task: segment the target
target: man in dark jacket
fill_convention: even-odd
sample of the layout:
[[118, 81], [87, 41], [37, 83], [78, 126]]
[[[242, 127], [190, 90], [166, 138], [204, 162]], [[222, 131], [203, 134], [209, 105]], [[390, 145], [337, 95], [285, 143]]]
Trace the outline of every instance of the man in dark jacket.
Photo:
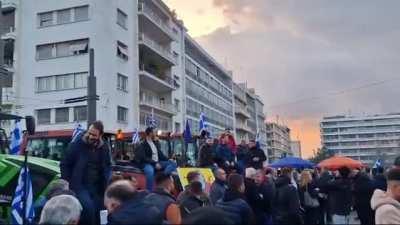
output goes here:
[[101, 121], [95, 121], [89, 128], [87, 132], [78, 137], [76, 141], [71, 142], [60, 164], [61, 173], [61, 177], [69, 182], [70, 189], [76, 193], [77, 197], [82, 205], [83, 209], [81, 220], [82, 224], [98, 224], [98, 214], [101, 208], [103, 208], [103, 199], [104, 193], [111, 175], [111, 162], [109, 148], [103, 141], [104, 128]]
[[242, 176], [238, 174], [231, 174], [228, 178], [228, 189], [225, 193], [223, 199], [218, 200], [216, 206], [221, 209], [228, 214], [230, 219], [236, 224], [253, 224], [254, 220], [253, 212], [251, 208], [245, 200], [244, 191], [245, 193], [245, 188], [244, 181]]
[[143, 195], [139, 195], [135, 189], [128, 180], [121, 180], [115, 182], [108, 187], [105, 194], [105, 199], [104, 203], [109, 213], [108, 218], [108, 224], [117, 225], [123, 225], [146, 224], [162, 224], [163, 219], [158, 209], [144, 201]]
[[198, 163], [199, 167], [206, 168], [213, 168], [215, 163], [214, 161], [215, 155], [215, 154], [212, 144], [213, 146], [213, 139], [208, 138], [204, 144], [200, 147]]
[[370, 201], [372, 197], [373, 193], [375, 189], [373, 183], [373, 182], [367, 174], [360, 172], [354, 177], [353, 195], [354, 197], [354, 207], [357, 212], [358, 216], [362, 225], [373, 225], [375, 220], [374, 217], [374, 213], [370, 205]]
[[176, 200], [172, 194], [173, 190], [175, 189], [174, 185], [174, 181], [171, 175], [163, 173], [158, 173], [155, 178], [156, 186], [154, 192], [146, 196], [145, 199], [146, 202], [156, 207], [159, 211], [165, 223], [172, 224], [181, 224], [181, 215], [179, 207], [176, 202]]
[[376, 167], [378, 168], [373, 168], [373, 172], [372, 170], [373, 176], [373, 184], [375, 189], [379, 189], [385, 191], [387, 190], [387, 182], [386, 178], [384, 174], [384, 168], [382, 167]]
[[212, 204], [216, 204], [217, 201], [223, 198], [225, 192], [227, 188], [226, 181], [226, 173], [224, 169], [220, 168], [213, 170], [215, 180], [211, 186], [210, 191], [210, 199], [212, 203]]
[[240, 144], [238, 145], [237, 152], [236, 154], [238, 167], [239, 171], [238, 172], [242, 175], [244, 175], [244, 173], [246, 166], [246, 158], [248, 154], [248, 147], [245, 140], [242, 140]]
[[228, 139], [227, 137], [225, 138], [221, 138], [221, 142], [218, 146], [216, 150], [216, 160], [215, 160], [218, 165], [218, 167], [224, 168], [226, 171], [231, 168], [234, 167], [234, 157], [235, 159], [233, 152], [229, 147], [228, 143]]
[[351, 210], [352, 204], [352, 182], [349, 176], [351, 172], [350, 168], [345, 167], [339, 168], [339, 177], [332, 181], [328, 184], [329, 194], [332, 201], [332, 206], [331, 210], [332, 214], [332, 220], [333, 224], [349, 224]]
[[152, 191], [153, 189], [154, 178], [155, 170], [163, 170], [164, 173], [169, 174], [176, 170], [177, 166], [174, 162], [168, 159], [161, 151], [158, 146], [154, 141], [155, 138], [154, 129], [150, 127], [145, 130], [146, 136], [144, 141], [140, 145], [136, 153], [135, 160], [143, 170], [146, 177], [146, 187], [148, 191]]
[[285, 168], [281, 172], [281, 176], [277, 180], [275, 184], [276, 186], [276, 193], [274, 201], [274, 205], [273, 220], [275, 224], [298, 225], [303, 223], [302, 215], [301, 210], [299, 196], [298, 192], [296, 188], [291, 182], [291, 169]]
[[330, 207], [331, 196], [327, 195], [329, 194], [329, 190], [328, 188], [329, 184], [334, 178], [327, 169], [323, 168], [322, 167], [320, 177], [316, 180], [316, 187], [320, 189], [318, 199], [320, 203], [320, 216], [319, 220], [321, 224], [322, 225], [327, 224], [331, 222], [331, 218]]
[[264, 161], [266, 161], [266, 157], [264, 151], [258, 148], [254, 139], [249, 142], [249, 150], [246, 159], [246, 167], [252, 167], [256, 169], [262, 169]]

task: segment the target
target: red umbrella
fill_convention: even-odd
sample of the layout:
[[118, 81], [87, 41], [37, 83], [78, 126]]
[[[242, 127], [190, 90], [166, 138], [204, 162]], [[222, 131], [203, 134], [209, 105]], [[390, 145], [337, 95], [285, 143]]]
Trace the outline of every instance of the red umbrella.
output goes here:
[[326, 168], [332, 170], [336, 170], [342, 167], [347, 167], [351, 169], [355, 169], [364, 167], [365, 166], [361, 162], [348, 157], [336, 156], [335, 156], [328, 159], [324, 160], [318, 164], [318, 167], [322, 168]]

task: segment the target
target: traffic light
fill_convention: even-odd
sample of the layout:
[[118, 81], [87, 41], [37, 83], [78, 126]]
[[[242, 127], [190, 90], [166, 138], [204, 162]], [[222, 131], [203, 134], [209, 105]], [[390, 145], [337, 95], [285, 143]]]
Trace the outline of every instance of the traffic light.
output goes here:
[[120, 141], [123, 140], [123, 136], [122, 129], [118, 129], [116, 136], [116, 139]]

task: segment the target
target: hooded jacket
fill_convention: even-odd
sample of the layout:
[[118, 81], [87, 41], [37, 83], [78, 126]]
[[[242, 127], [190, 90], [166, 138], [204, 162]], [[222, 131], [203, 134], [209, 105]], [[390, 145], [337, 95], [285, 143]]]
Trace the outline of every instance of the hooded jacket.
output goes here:
[[371, 206], [375, 211], [375, 221], [377, 225], [380, 224], [400, 224], [400, 202], [394, 199], [389, 196], [384, 192], [381, 190], [377, 189], [374, 193], [371, 200]]

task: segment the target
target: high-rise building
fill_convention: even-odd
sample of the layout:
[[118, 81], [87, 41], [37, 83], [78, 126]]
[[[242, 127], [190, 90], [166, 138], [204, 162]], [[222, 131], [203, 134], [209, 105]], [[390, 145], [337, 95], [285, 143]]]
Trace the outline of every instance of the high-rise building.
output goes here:
[[288, 156], [292, 156], [291, 147], [290, 129], [286, 126], [271, 122], [267, 122], [266, 124], [267, 144], [269, 163], [271, 163], [278, 159]]
[[182, 131], [182, 85], [184, 66], [184, 35], [186, 31], [182, 24], [161, 0], [116, 1], [96, 0], [72, 0], [66, 1], [39, 0], [35, 1], [19, 1], [17, 7], [22, 13], [17, 13], [18, 29], [17, 37], [21, 54], [18, 60], [17, 70], [20, 75], [17, 80], [19, 88], [16, 103], [20, 108], [18, 112], [24, 115], [34, 114], [37, 119], [37, 130], [53, 130], [72, 129], [74, 120], [85, 124], [87, 111], [86, 102], [65, 104], [63, 100], [87, 95], [87, 79], [89, 68], [89, 48], [95, 49], [95, 75], [97, 79], [97, 94], [100, 99], [97, 103], [97, 118], [104, 121], [106, 132], [115, 132], [118, 128], [128, 132], [138, 128], [142, 129], [148, 124], [149, 117], [154, 118], [160, 130], [173, 130]]
[[322, 146], [336, 155], [346, 156], [354, 159], [359, 160], [368, 165], [373, 165], [376, 160], [380, 160], [385, 164], [392, 164], [395, 157], [400, 154], [400, 114], [398, 113], [393, 114], [366, 116], [338, 116], [324, 117], [321, 122], [321, 134]]
[[222, 132], [226, 129], [234, 130], [233, 92], [232, 89], [233, 88], [232, 73], [226, 70], [218, 63], [195, 41], [187, 35], [185, 38], [185, 67], [186, 73], [185, 80], [185, 87], [186, 93], [185, 97], [186, 109], [186, 116], [194, 133], [198, 133], [199, 129], [199, 123], [200, 113], [204, 113], [208, 125], [208, 129], [213, 137], [217, 137]]
[[291, 141], [291, 146], [290, 148], [292, 153], [294, 157], [298, 157], [300, 158], [302, 157], [301, 150], [301, 142], [299, 141]]

